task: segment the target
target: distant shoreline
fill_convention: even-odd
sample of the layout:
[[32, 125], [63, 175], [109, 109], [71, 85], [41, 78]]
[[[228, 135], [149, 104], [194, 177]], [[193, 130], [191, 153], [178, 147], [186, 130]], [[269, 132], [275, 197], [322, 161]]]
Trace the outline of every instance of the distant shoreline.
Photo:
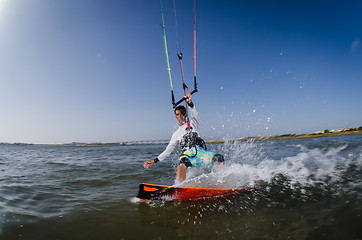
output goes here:
[[222, 143], [229, 142], [238, 142], [259, 141], [269, 141], [280, 140], [299, 139], [312, 138], [329, 137], [340, 136], [351, 135], [355, 135], [362, 134], [362, 130], [357, 130], [355, 131], [350, 131], [336, 132], [332, 133], [330, 132], [326, 133], [310, 134], [298, 134], [300, 135], [293, 134], [277, 135], [273, 136], [255, 137], [247, 137], [235, 140], [229, 140], [213, 141], [209, 141], [205, 143], [212, 144]]
[[[330, 137], [350, 135], [355, 135], [362, 134], [362, 127], [351, 130], [347, 130], [338, 132], [330, 132], [326, 129], [324, 133], [300, 134], [289, 134], [269, 136], [259, 137], [244, 137], [239, 139], [223, 140], [211, 140], [205, 142], [208, 144], [218, 144], [228, 142], [245, 142], [268, 141], [281, 140], [298, 139], [315, 138], [326, 137]], [[100, 143], [102, 142], [92, 143], [84, 143], [78, 142], [59, 144], [44, 144], [22, 143], [8, 143], [0, 142], [0, 145], [42, 145], [75, 146], [118, 146], [141, 145], [145, 145], [149, 144], [154, 145], [167, 144], [170, 140], [151, 140], [149, 141], [138, 141], [120, 142]]]

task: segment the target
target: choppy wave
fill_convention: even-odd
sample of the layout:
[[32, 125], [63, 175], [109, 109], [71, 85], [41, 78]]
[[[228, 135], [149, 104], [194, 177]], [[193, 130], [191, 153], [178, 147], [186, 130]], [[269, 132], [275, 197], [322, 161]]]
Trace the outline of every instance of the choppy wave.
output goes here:
[[298, 189], [301, 191], [305, 191], [311, 187], [329, 189], [334, 189], [338, 192], [357, 191], [362, 185], [360, 181], [361, 177], [362, 158], [361, 154], [362, 150], [361, 146], [357, 144], [344, 142], [336, 143], [327, 142], [315, 146], [312, 140], [303, 144], [290, 145], [288, 142], [282, 143], [266, 143], [262, 144], [253, 142], [245, 143], [237, 143], [226, 144], [219, 149], [224, 152], [228, 160], [226, 166], [219, 172], [214, 170], [208, 171], [192, 171], [187, 180], [183, 185], [194, 186], [232, 188], [268, 186], [278, 184], [293, 189]]

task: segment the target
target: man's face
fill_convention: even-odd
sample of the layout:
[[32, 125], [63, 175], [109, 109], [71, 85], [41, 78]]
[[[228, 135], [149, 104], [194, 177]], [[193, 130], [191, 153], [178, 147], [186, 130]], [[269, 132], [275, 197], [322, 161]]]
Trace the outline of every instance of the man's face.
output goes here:
[[175, 111], [175, 116], [181, 126], [185, 121], [185, 115], [182, 114], [182, 111], [178, 110]]

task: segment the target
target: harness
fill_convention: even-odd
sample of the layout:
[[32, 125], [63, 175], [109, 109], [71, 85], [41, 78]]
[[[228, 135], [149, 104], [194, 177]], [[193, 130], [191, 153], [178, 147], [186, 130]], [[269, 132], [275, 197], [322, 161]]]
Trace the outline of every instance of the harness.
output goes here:
[[182, 150], [183, 151], [193, 147], [198, 146], [203, 148], [207, 151], [206, 144], [202, 138], [200, 138], [196, 132], [188, 131], [187, 132], [183, 137], [183, 138], [180, 143], [180, 147]]

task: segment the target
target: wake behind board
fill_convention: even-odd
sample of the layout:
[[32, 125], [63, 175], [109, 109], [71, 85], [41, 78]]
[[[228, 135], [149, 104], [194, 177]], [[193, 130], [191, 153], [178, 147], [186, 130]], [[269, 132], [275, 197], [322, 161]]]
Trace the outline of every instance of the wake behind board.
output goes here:
[[250, 190], [251, 188], [228, 189], [206, 188], [182, 187], [178, 187], [162, 185], [151, 184], [145, 183], [141, 183], [139, 186], [139, 191], [137, 196], [141, 202], [145, 202], [153, 200], [174, 201], [190, 201], [203, 199], [223, 197], [232, 195]]

